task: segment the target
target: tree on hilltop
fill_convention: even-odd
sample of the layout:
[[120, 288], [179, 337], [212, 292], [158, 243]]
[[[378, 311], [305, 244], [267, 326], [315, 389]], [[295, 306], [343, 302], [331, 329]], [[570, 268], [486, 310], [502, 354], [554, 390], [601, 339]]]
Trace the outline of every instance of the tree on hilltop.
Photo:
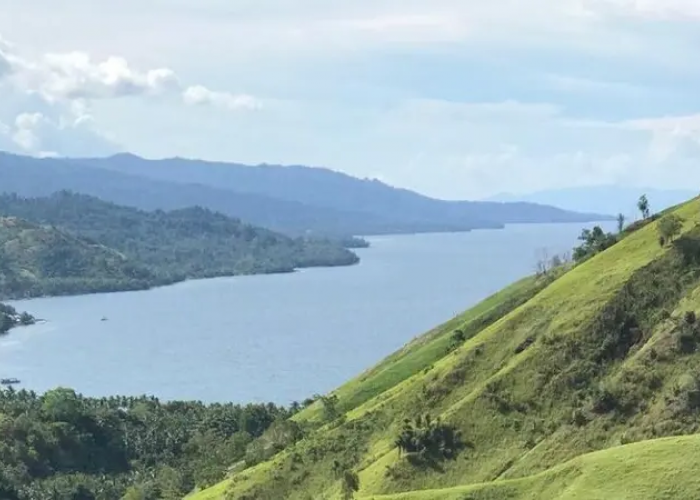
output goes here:
[[650, 214], [650, 207], [649, 202], [647, 197], [644, 193], [639, 199], [637, 205], [637, 206], [640, 211], [642, 215], [643, 219], [645, 219], [649, 218]]

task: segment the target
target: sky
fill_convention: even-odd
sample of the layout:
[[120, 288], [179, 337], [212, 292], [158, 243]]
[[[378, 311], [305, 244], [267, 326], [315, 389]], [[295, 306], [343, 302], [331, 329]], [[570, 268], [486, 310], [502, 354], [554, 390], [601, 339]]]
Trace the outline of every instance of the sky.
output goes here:
[[149, 158], [184, 157], [252, 164], [266, 163], [322, 166], [448, 199], [479, 199], [503, 192], [521, 193], [572, 186], [607, 184], [684, 188], [700, 185], [700, 0], [122, 0], [0, 0], [0, 150], [39, 156], [102, 156], [127, 151]]

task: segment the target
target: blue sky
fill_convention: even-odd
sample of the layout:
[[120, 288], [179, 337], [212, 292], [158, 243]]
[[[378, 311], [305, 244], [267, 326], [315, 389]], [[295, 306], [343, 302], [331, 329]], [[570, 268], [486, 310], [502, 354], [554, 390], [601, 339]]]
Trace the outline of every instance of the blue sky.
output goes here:
[[0, 149], [36, 155], [104, 155], [125, 149], [150, 158], [181, 156], [249, 163], [304, 164], [329, 167], [362, 177], [373, 177], [443, 198], [481, 198], [503, 191], [522, 192], [576, 185], [611, 183], [686, 188], [700, 183], [700, 1], [696, 0], [345, 0], [163, 0], [139, 1], [68, 0], [23, 2], [0, 0]]

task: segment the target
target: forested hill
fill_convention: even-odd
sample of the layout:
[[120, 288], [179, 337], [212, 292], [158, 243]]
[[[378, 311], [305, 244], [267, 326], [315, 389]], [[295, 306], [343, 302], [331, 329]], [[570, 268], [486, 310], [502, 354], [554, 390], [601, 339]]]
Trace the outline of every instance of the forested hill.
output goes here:
[[[0, 195], [0, 215], [16, 217], [21, 220], [5, 219], [1, 251], [10, 271], [1, 292], [6, 296], [29, 295], [68, 293], [140, 288], [187, 279], [248, 274], [287, 272], [306, 267], [349, 265], [357, 263], [359, 259], [354, 253], [333, 242], [287, 237], [202, 208], [189, 208], [168, 212], [160, 211], [148, 212], [103, 201], [93, 197], [65, 192], [60, 192], [46, 198], [25, 198], [12, 194]], [[31, 276], [33, 285], [29, 286], [26, 276]]]
[[67, 389], [57, 389], [40, 396], [30, 392], [5, 390], [0, 385], [0, 500], [179, 500], [197, 484], [209, 484], [223, 477], [226, 468], [223, 464], [241, 460], [251, 443], [269, 429], [281, 429], [294, 410], [267, 404], [248, 405], [220, 404], [205, 405], [197, 402], [164, 402], [148, 397], [115, 397], [96, 399], [82, 397]]
[[251, 224], [294, 236], [309, 234], [338, 236], [449, 231], [463, 231], [480, 228], [500, 228], [509, 223], [574, 222], [601, 220], [603, 216], [571, 212], [548, 206], [526, 203], [453, 202], [430, 198], [404, 189], [398, 189], [376, 181], [359, 179], [326, 169], [302, 167], [247, 166], [175, 159], [158, 161], [145, 160], [132, 155], [120, 155], [104, 159], [89, 159], [33, 158], [0, 152], [0, 189], [30, 197], [48, 196], [63, 189], [91, 195], [105, 200], [146, 210], [168, 210], [200, 206], [241, 219]]
[[0, 217], [0, 298], [19, 298], [49, 295], [144, 289], [157, 283], [156, 275], [144, 266], [134, 262], [118, 252], [97, 243], [78, 238], [56, 228], [40, 226], [15, 217]]

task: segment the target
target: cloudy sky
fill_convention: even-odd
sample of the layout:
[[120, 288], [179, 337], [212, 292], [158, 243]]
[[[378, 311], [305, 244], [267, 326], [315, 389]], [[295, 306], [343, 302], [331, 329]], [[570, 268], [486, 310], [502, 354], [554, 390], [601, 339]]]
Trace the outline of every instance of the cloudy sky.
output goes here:
[[583, 184], [617, 183], [669, 187], [700, 186], [700, 0], [119, 0], [0, 0], [0, 149], [36, 155], [100, 156], [126, 150], [151, 158], [179, 156], [250, 163], [304, 164], [327, 167], [448, 198], [478, 198], [505, 191], [521, 192]]

